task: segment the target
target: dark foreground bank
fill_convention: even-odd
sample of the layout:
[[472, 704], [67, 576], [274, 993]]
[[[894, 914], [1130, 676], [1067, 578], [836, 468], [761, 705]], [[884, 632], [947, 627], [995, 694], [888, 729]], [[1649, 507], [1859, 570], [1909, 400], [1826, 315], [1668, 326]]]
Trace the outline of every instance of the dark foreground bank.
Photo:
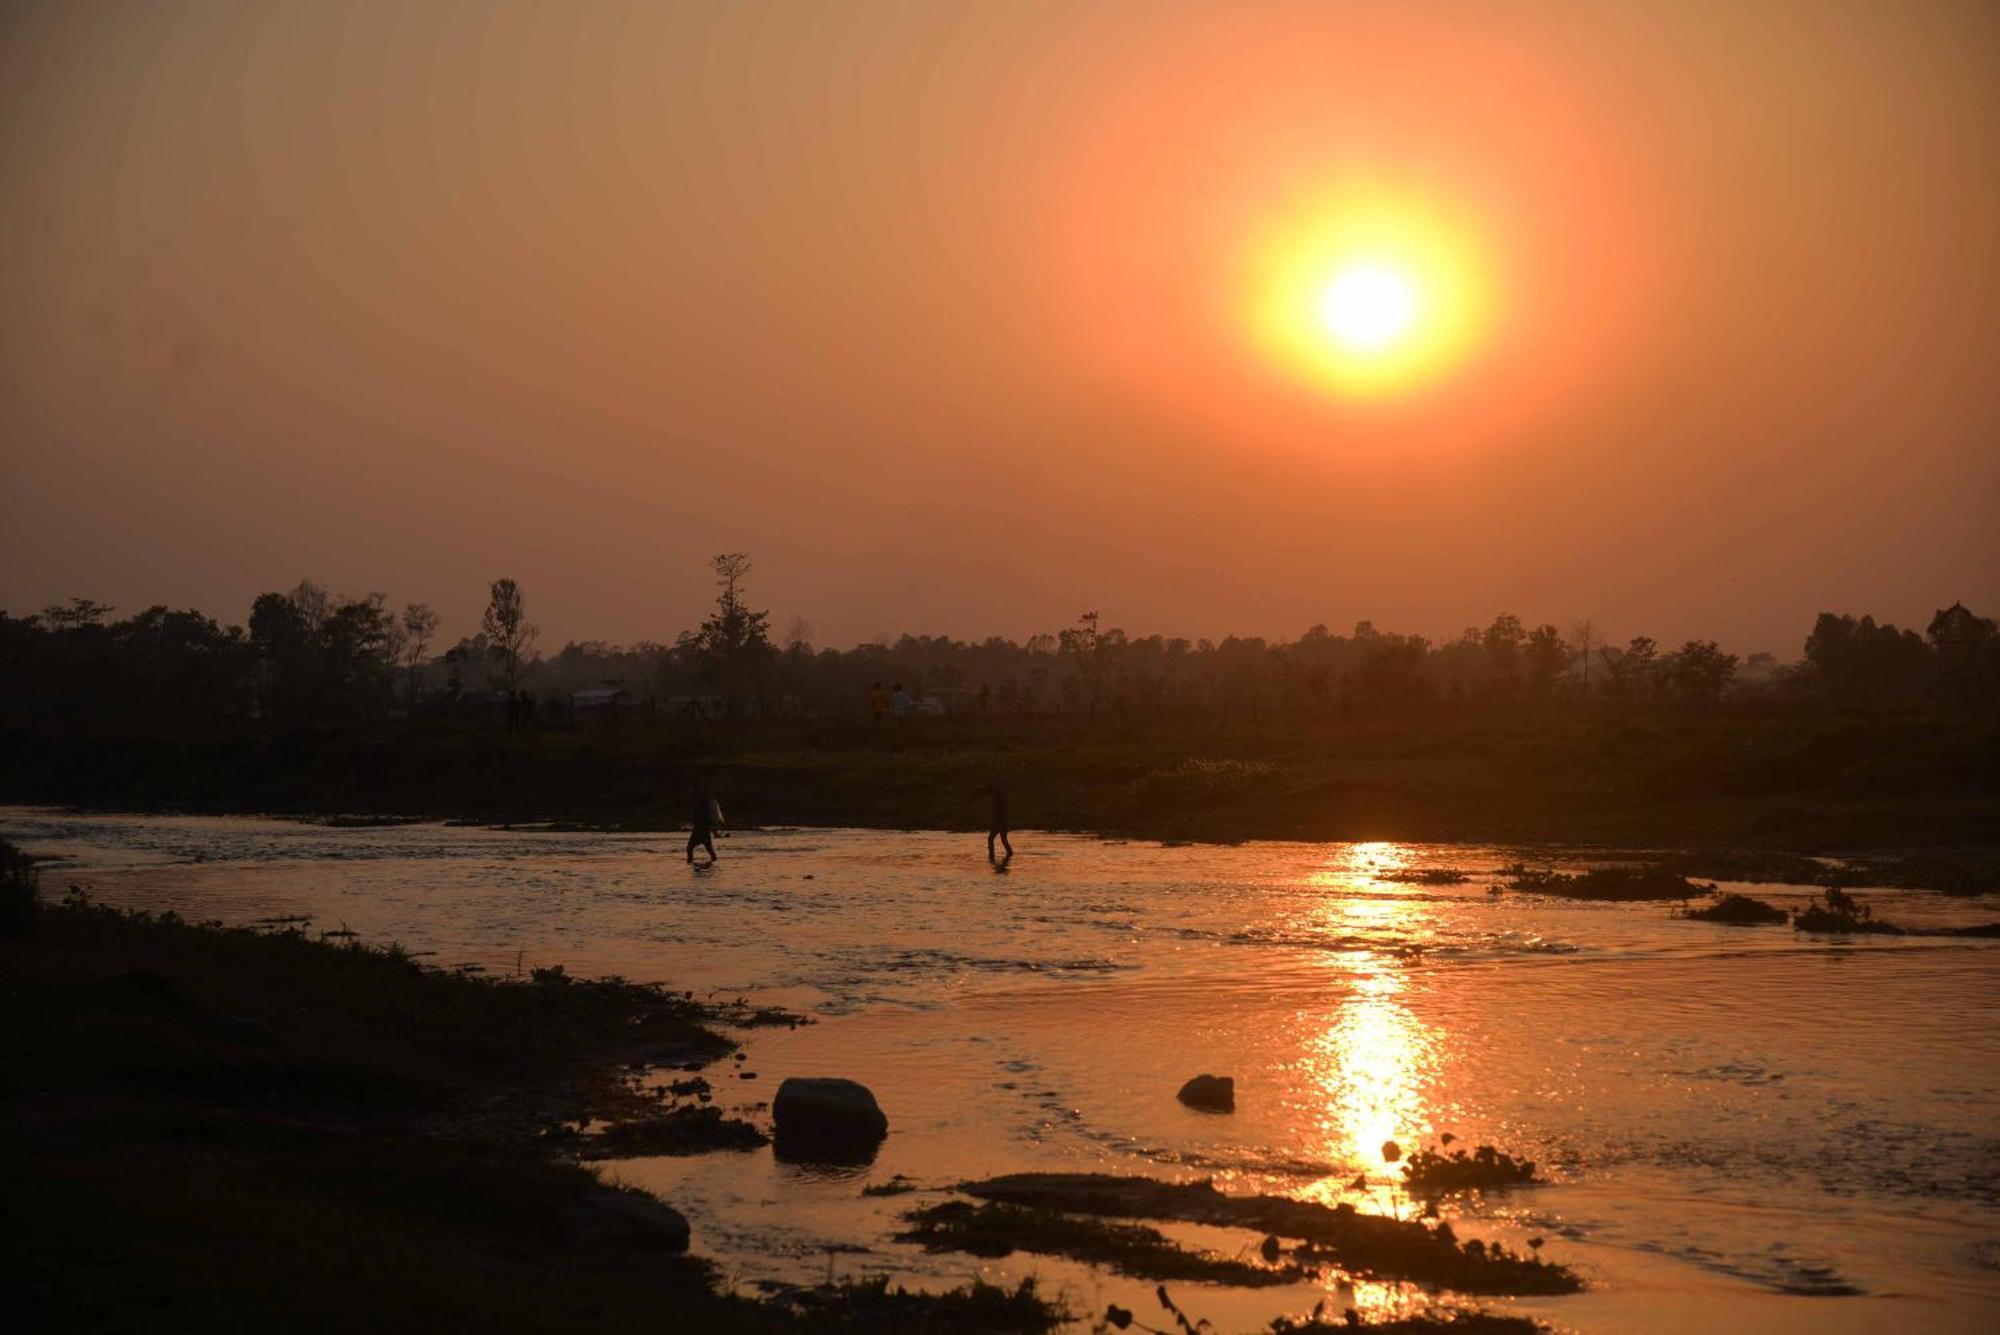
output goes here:
[[126, 810], [421, 817], [488, 822], [557, 821], [651, 830], [680, 824], [696, 785], [716, 792], [734, 823], [985, 830], [992, 786], [1005, 785], [1015, 826], [1173, 840], [1346, 839], [1701, 846], [1817, 851], [2000, 844], [2000, 729], [1990, 720], [1940, 716], [1724, 713], [1702, 716], [1620, 716], [1382, 726], [1255, 719], [924, 718], [871, 725], [786, 719], [575, 730], [412, 728], [291, 735], [95, 735], [86, 724], [56, 732], [0, 732], [0, 801]]
[[24, 861], [0, 845], [8, 860], [0, 970], [9, 1022], [0, 1036], [0, 1240], [13, 1330], [572, 1331], [1031, 1331], [1049, 1328], [1059, 1313], [1032, 1291], [976, 1287], [937, 1297], [863, 1284], [804, 1291], [757, 1302], [718, 1293], [707, 1265], [685, 1256], [686, 1221], [651, 1198], [606, 1187], [562, 1150], [561, 1127], [583, 1117], [637, 1118], [639, 1097], [614, 1076], [620, 1062], [703, 1062], [733, 1048], [695, 1004], [654, 988], [543, 977], [534, 983], [497, 984], [426, 969], [401, 954], [311, 941], [298, 934], [224, 930], [77, 904], [34, 907]]

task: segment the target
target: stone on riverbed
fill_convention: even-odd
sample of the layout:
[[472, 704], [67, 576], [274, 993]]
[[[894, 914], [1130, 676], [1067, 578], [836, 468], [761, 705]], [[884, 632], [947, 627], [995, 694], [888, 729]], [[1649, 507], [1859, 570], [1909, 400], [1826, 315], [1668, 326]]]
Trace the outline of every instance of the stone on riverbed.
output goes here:
[[1181, 1088], [1177, 1097], [1185, 1105], [1205, 1111], [1218, 1112], [1234, 1112], [1234, 1078], [1203, 1073], [1189, 1080]]
[[772, 1110], [777, 1152], [785, 1158], [847, 1160], [870, 1157], [887, 1133], [887, 1119], [869, 1088], [849, 1079], [823, 1077], [789, 1077], [782, 1082], [773, 1101]]

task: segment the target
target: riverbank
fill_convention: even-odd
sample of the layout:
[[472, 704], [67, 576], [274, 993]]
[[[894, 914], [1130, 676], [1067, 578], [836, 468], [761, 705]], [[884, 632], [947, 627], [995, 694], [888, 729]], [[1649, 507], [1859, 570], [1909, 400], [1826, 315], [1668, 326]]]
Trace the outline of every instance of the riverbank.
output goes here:
[[1251, 838], [1705, 846], [1818, 852], [2000, 844], [2000, 729], [1987, 722], [1939, 717], [1725, 714], [1686, 718], [1604, 718], [1396, 726], [1271, 720], [916, 719], [897, 725], [792, 720], [508, 732], [423, 729], [294, 737], [93, 737], [85, 733], [0, 736], [0, 801], [139, 811], [428, 817], [490, 823], [561, 822], [616, 829], [677, 828], [695, 782], [713, 786], [735, 824], [984, 830], [990, 786], [1004, 783], [1017, 827], [1223, 843]]
[[21, 1329], [395, 1331], [477, 1328], [532, 1331], [1042, 1330], [1058, 1315], [1031, 1291], [978, 1286], [939, 1296], [900, 1294], [877, 1283], [806, 1289], [758, 1302], [721, 1293], [707, 1264], [687, 1257], [687, 1221], [649, 1196], [606, 1186], [569, 1153], [579, 1121], [637, 1119], [657, 1108], [618, 1076], [626, 1062], [698, 1066], [734, 1050], [719, 1026], [751, 1016], [715, 1011], [654, 987], [571, 980], [555, 969], [524, 983], [498, 983], [426, 968], [399, 951], [336, 945], [289, 930], [226, 930], [81, 904], [31, 907], [14, 863], [0, 947], [0, 979], [9, 1007], [0, 1098], [1, 1196], [11, 1309]]

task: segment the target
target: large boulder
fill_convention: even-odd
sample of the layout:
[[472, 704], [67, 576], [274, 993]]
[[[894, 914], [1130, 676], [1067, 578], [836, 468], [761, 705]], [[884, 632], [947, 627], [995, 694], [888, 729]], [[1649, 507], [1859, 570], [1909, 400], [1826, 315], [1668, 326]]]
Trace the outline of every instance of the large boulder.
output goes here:
[[801, 1160], [864, 1161], [871, 1158], [887, 1133], [887, 1120], [870, 1090], [857, 1082], [841, 1078], [789, 1077], [781, 1083], [772, 1104], [776, 1152], [782, 1157]]
[[1233, 1112], [1235, 1107], [1234, 1094], [1234, 1082], [1232, 1077], [1201, 1074], [1187, 1081], [1178, 1092], [1178, 1099], [1187, 1106], [1209, 1112]]

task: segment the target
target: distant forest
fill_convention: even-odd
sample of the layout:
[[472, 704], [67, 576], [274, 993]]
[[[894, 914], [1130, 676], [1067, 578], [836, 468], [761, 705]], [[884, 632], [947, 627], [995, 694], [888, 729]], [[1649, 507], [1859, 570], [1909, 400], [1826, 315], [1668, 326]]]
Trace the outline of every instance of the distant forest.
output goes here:
[[524, 592], [512, 579], [494, 581], [479, 632], [442, 647], [437, 614], [421, 603], [394, 609], [384, 595], [337, 596], [311, 581], [256, 597], [244, 627], [159, 605], [117, 620], [111, 607], [81, 599], [22, 617], [0, 612], [0, 729], [317, 730], [400, 724], [560, 726], [606, 718], [619, 723], [868, 715], [876, 688], [902, 687], [915, 713], [1153, 717], [1188, 715], [1406, 720], [1565, 711], [1857, 710], [1990, 712], [2000, 705], [2000, 641], [1994, 621], [1955, 605], [1936, 614], [1922, 633], [1865, 617], [1822, 612], [1806, 633], [1796, 662], [1758, 653], [1743, 661], [1706, 639], [1668, 648], [1643, 635], [1608, 644], [1590, 622], [1530, 625], [1507, 613], [1444, 642], [1381, 630], [1365, 620], [1344, 635], [1317, 624], [1290, 642], [1132, 637], [1088, 611], [1056, 633], [972, 641], [920, 634], [844, 649], [815, 647], [803, 621], [778, 637], [748, 596], [749, 559], [730, 553], [711, 562], [719, 592], [710, 616], [669, 643], [572, 642], [543, 654]]

